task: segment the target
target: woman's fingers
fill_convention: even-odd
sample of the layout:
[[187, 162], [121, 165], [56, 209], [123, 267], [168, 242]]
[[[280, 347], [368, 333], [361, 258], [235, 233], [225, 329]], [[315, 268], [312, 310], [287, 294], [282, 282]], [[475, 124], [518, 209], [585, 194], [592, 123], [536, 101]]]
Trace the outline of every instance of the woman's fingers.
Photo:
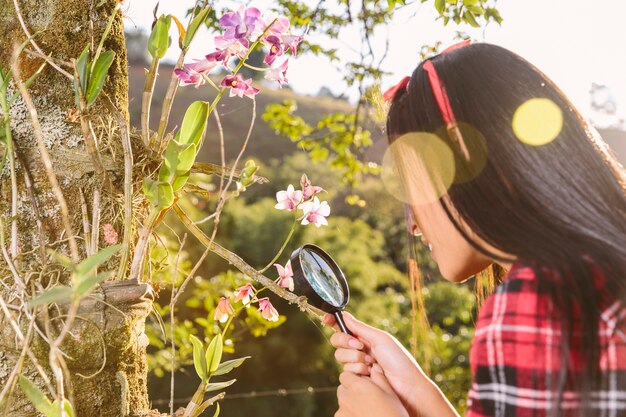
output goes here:
[[370, 376], [371, 366], [364, 363], [346, 363], [343, 367], [343, 371], [346, 372], [351, 372], [355, 374], [365, 376]]
[[360, 350], [339, 348], [335, 352], [335, 357], [338, 362], [346, 364], [347, 363], [362, 363], [368, 365], [373, 365], [374, 361], [373, 357], [368, 354]]
[[355, 349], [360, 350], [364, 349], [365, 345], [362, 341], [359, 340], [354, 337], [342, 332], [337, 332], [331, 335], [330, 340], [331, 344], [336, 348]]

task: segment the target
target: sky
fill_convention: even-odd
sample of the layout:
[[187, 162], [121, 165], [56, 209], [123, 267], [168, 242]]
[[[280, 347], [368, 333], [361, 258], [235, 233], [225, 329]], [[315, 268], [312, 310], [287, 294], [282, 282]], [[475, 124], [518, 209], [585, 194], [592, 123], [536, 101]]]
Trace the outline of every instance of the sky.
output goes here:
[[[591, 112], [590, 93], [592, 83], [606, 85], [617, 106], [617, 116], [626, 119], [626, 31], [623, 18], [626, 14], [626, 2], [619, 0], [596, 2], [589, 0], [499, 0], [497, 6], [504, 20], [501, 26], [492, 23], [485, 28], [475, 29], [466, 25], [458, 26], [450, 24], [445, 28], [437, 17], [432, 1], [406, 8], [398, 12], [388, 27], [377, 31], [373, 35], [374, 48], [382, 55], [387, 35], [389, 39], [389, 50], [382, 69], [390, 73], [380, 79], [383, 90], [394, 84], [405, 75], [409, 75], [418, 63], [420, 46], [441, 40], [445, 46], [455, 43], [454, 35], [457, 30], [463, 30], [476, 40], [500, 45], [517, 53], [535, 65], [558, 85], [585, 117], [608, 124], [614, 122]], [[292, 88], [299, 93], [315, 95], [324, 85], [336, 94], [344, 93], [353, 98], [356, 92], [347, 88], [340, 71], [323, 58], [305, 55], [290, 60], [288, 76]], [[125, 10], [127, 16], [126, 27], [130, 29], [141, 28], [148, 32], [152, 19], [152, 10], [156, 2], [151, 0], [127, 0]], [[349, 56], [356, 54], [351, 45], [359, 45], [360, 41], [356, 30], [349, 28], [341, 32], [340, 38], [315, 40], [338, 47], [340, 55]], [[190, 59], [202, 57], [212, 51], [212, 34], [205, 31], [200, 34], [187, 55]], [[193, 6], [194, 0], [161, 0], [159, 13], [173, 13], [182, 20], [186, 9]], [[266, 0], [253, 0], [247, 4], [262, 9], [271, 2]], [[168, 57], [174, 61], [178, 55], [177, 48], [171, 48]]]

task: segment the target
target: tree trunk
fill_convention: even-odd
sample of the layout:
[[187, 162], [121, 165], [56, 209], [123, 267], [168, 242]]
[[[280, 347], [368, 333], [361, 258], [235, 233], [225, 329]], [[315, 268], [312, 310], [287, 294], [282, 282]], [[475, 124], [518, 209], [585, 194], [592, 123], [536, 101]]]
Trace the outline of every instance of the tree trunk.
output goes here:
[[[103, 48], [117, 53], [102, 93], [86, 115], [93, 125], [102, 163], [113, 185], [113, 191], [106, 190], [87, 150], [76, 108], [72, 81], [48, 65], [29, 89], [36, 107], [45, 145], [68, 208], [72, 234], [77, 238], [80, 260], [85, 258], [92, 228], [83, 225], [95, 222], [94, 231], [101, 231], [95, 251], [106, 246], [100, 225], [111, 224], [121, 240], [124, 230], [124, 155], [117, 122], [105, 105], [106, 95], [123, 116], [128, 121], [128, 81], [122, 17], [119, 11]], [[143, 332], [146, 317], [151, 308], [152, 291], [148, 283], [127, 280], [107, 282], [82, 302], [73, 326], [61, 346], [70, 372], [65, 377], [65, 391], [79, 417], [151, 415], [147, 394], [146, 337]], [[15, 175], [17, 183], [17, 255], [11, 251], [12, 194], [11, 173], [7, 165], [0, 174], [0, 214], [4, 227], [4, 244], [15, 267], [12, 272], [5, 256], [0, 258], [0, 297], [10, 306], [19, 306], [26, 291], [27, 299], [44, 288], [59, 284], [70, 285], [70, 274], [48, 255], [42, 256], [41, 247], [69, 256], [71, 252], [58, 201], [45, 170], [35, 137], [28, 106], [20, 97], [10, 109], [11, 127], [16, 157]], [[96, 49], [117, 1], [113, 0], [18, 0], [24, 22], [38, 45], [71, 75], [74, 70], [62, 64], [77, 58], [89, 43]], [[36, 324], [41, 333], [33, 335], [32, 352], [54, 382], [48, 364], [49, 343], [42, 337], [54, 338], [65, 319], [63, 305], [52, 305], [44, 312], [39, 307]], [[20, 43], [27, 39], [18, 19], [13, 0], [0, 1], [0, 35], [4, 41], [0, 53], [0, 66], [9, 70], [14, 42]], [[11, 327], [9, 317], [0, 310], [0, 391], [6, 386], [24, 346]], [[11, 397], [0, 408], [0, 414], [14, 416], [39, 416], [16, 384]], [[44, 60], [25, 51], [19, 59], [22, 80], [27, 80]], [[31, 360], [27, 356], [20, 373], [34, 381], [51, 398]], [[18, 309], [12, 309], [12, 315], [25, 335], [30, 321]], [[118, 270], [121, 254], [116, 254], [101, 270]], [[134, 216], [145, 217], [145, 206], [134, 207]], [[27, 186], [26, 172], [32, 180], [32, 194]], [[8, 90], [17, 91], [15, 83], [11, 82]], [[17, 284], [20, 279], [25, 283], [25, 290]], [[87, 203], [81, 204], [81, 194]], [[43, 227], [40, 233], [38, 219]]]

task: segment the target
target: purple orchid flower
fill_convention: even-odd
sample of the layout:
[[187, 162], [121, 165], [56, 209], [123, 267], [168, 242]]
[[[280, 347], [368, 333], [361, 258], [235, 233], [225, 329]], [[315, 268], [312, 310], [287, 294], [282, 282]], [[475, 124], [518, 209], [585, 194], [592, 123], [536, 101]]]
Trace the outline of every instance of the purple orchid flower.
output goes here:
[[302, 225], [306, 225], [310, 223], [315, 224], [316, 227], [320, 227], [322, 225], [327, 225], [328, 223], [326, 218], [330, 213], [330, 207], [326, 201], [320, 202], [317, 196], [315, 196], [313, 202], [307, 202], [303, 203], [298, 207], [304, 211], [304, 217], [301, 223]]
[[251, 86], [252, 79], [244, 80], [242, 74], [236, 74], [227, 76], [223, 79], [220, 85], [223, 87], [230, 87], [230, 97], [236, 96], [241, 97], [246, 96], [250, 98], [259, 93], [260, 90]]
[[321, 187], [317, 186], [313, 186], [306, 174], [303, 174], [301, 178], [300, 184], [302, 188], [303, 200], [308, 200], [312, 197], [321, 192], [325, 190]]
[[195, 85], [197, 88], [206, 82], [205, 76], [207, 76], [211, 70], [217, 66], [217, 61], [199, 60], [193, 63], [186, 64], [180, 69], [175, 69], [175, 74], [180, 80], [182, 85]]
[[269, 47], [269, 52], [266, 56], [264, 60], [265, 64], [270, 65], [274, 62], [277, 57], [283, 55], [283, 48], [281, 44], [281, 40], [278, 36], [272, 35], [266, 37], [265, 40]]
[[278, 82], [280, 87], [281, 85], [288, 82], [288, 79], [286, 78], [286, 74], [288, 67], [288, 59], [286, 59], [281, 65], [275, 68], [270, 69], [265, 77], [265, 79]]
[[237, 12], [230, 12], [223, 15], [220, 19], [220, 24], [227, 29], [224, 35], [226, 38], [233, 39], [233, 38], [240, 39], [246, 38], [250, 36], [260, 21], [261, 13], [259, 9], [253, 7], [247, 8], [242, 5]]
[[220, 61], [226, 66], [232, 55], [227, 49], [222, 50], [218, 49], [216, 51], [209, 54], [205, 56], [206, 60], [211, 62], [216, 61], [214, 62]]
[[291, 51], [294, 57], [295, 56], [297, 55], [297, 48], [304, 38], [304, 35], [283, 35], [282, 39], [285, 45], [285, 46], [286, 51], [287, 49]]
[[225, 36], [216, 36], [214, 40], [216, 48], [221, 51], [227, 51], [230, 55], [228, 58], [231, 56], [236, 56], [240, 58], [244, 58], [246, 54], [247, 50], [249, 46], [249, 41], [244, 38], [240, 39], [234, 38], [230, 38], [224, 35]]
[[277, 203], [275, 206], [276, 209], [290, 211], [295, 210], [302, 201], [302, 191], [298, 190], [295, 190], [294, 186], [290, 184], [286, 190], [279, 191], [276, 195]]

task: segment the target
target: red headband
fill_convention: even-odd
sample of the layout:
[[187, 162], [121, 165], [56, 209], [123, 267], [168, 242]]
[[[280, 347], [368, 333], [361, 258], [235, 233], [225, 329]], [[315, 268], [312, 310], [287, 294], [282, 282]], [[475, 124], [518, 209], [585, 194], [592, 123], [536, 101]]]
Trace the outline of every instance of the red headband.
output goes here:
[[[424, 71], [428, 74], [428, 78], [436, 101], [450, 138], [459, 144], [459, 146], [465, 157], [469, 161], [470, 157], [469, 153], [460, 131], [455, 117], [445, 88], [442, 83], [430, 58], [424, 62], [423, 67]], [[384, 99], [387, 101], [393, 99], [398, 90], [408, 87], [410, 77], [405, 77], [395, 86], [391, 88], [384, 93]], [[471, 40], [468, 39], [451, 46], [441, 52], [442, 55], [471, 44]]]

